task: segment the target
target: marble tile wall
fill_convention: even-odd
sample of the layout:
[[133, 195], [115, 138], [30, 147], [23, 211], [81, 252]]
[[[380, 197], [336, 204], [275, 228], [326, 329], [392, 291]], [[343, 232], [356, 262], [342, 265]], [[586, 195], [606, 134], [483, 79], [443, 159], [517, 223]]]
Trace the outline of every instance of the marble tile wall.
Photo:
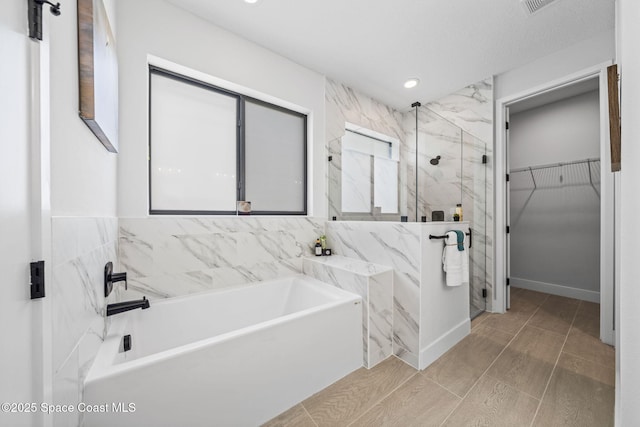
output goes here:
[[420, 286], [420, 270], [421, 244], [420, 237], [421, 225], [417, 223], [380, 223], [349, 221], [330, 221], [326, 223], [327, 242], [336, 254], [369, 262], [392, 267], [394, 271], [393, 324], [393, 353], [413, 366], [418, 367], [419, 353]]
[[[469, 175], [463, 176], [463, 206], [466, 210], [470, 208], [474, 209], [473, 216], [465, 216], [466, 220], [474, 221], [472, 227], [479, 230], [483, 228], [478, 222], [484, 220], [484, 233], [476, 232], [478, 244], [471, 253], [472, 263], [476, 268], [475, 277], [486, 276], [486, 286], [488, 295], [486, 299], [486, 309], [491, 311], [493, 292], [493, 160], [494, 131], [493, 127], [494, 103], [493, 78], [487, 78], [440, 99], [423, 106], [459, 127], [467, 134], [464, 138], [463, 155], [465, 162], [470, 161], [475, 163], [471, 169], [469, 164], [463, 165], [463, 170], [473, 171], [477, 174], [478, 151], [482, 151], [482, 142], [488, 159], [486, 166], [486, 180], [478, 179], [469, 180]], [[485, 304], [478, 297], [481, 288], [477, 287], [472, 291], [472, 304]], [[484, 241], [486, 249], [483, 254], [479, 253], [480, 245]], [[477, 152], [471, 155], [467, 149], [471, 148]], [[465, 200], [474, 199], [473, 203], [464, 203]], [[485, 199], [483, 203], [477, 203], [482, 201], [482, 195]], [[484, 208], [484, 216], [480, 209]]]
[[427, 108], [469, 133], [482, 140], [488, 143], [493, 142], [493, 78], [489, 78], [470, 85], [436, 101], [425, 104]]
[[[345, 132], [345, 123], [349, 122], [355, 125], [387, 135], [400, 141], [399, 181], [399, 195], [401, 210], [406, 206], [406, 185], [405, 181], [406, 173], [406, 163], [404, 156], [406, 152], [403, 148], [405, 137], [404, 132], [402, 114], [398, 111], [348, 87], [340, 83], [327, 79], [326, 84], [326, 128], [328, 155], [332, 158], [328, 167], [328, 192], [327, 196], [329, 208], [328, 218], [341, 217], [342, 183], [341, 139]], [[369, 220], [375, 220], [377, 216], [373, 215]]]
[[[423, 215], [430, 221], [432, 210], [445, 210], [445, 218], [451, 215], [450, 209], [462, 200], [466, 219], [477, 223], [471, 225], [474, 229], [479, 228], [477, 246], [472, 254], [477, 279], [484, 277], [486, 265], [487, 308], [491, 309], [493, 274], [492, 268], [493, 186], [492, 158], [493, 136], [493, 80], [489, 78], [466, 87], [450, 95], [424, 105], [419, 109], [418, 154], [418, 180], [416, 184], [416, 150], [415, 109], [403, 114], [339, 83], [327, 79], [326, 105], [327, 111], [327, 143], [328, 153], [331, 158], [328, 169], [328, 184], [329, 218], [357, 221], [397, 221], [401, 215], [407, 215], [410, 221], [420, 220]], [[345, 122], [350, 122], [400, 139], [399, 187], [400, 211], [399, 215], [341, 215], [342, 168], [340, 139], [344, 133]], [[486, 179], [478, 179], [477, 156], [482, 150], [487, 156]], [[437, 155], [441, 156], [440, 165], [436, 167], [428, 162]], [[486, 251], [480, 254], [480, 242], [486, 242]], [[472, 298], [475, 304], [481, 304], [484, 308], [484, 299]], [[473, 291], [481, 297], [482, 284]]]
[[167, 298], [212, 289], [265, 280], [302, 272], [302, 257], [313, 253], [316, 238], [324, 233], [324, 219], [301, 217], [152, 217], [148, 218], [120, 218], [119, 229], [119, 258], [122, 269], [128, 273], [130, 287], [126, 292], [120, 288], [119, 299], [139, 298], [143, 295], [150, 299]]
[[335, 255], [328, 257], [309, 257], [303, 259], [303, 270], [304, 274], [354, 293], [360, 295], [363, 299], [363, 363], [366, 368], [372, 368], [392, 354], [393, 344], [393, 268], [375, 264], [356, 259]]
[[[52, 298], [53, 367], [54, 371], [53, 396], [53, 404], [78, 404], [81, 399], [83, 381], [105, 335], [106, 327], [104, 313], [107, 302], [114, 302], [115, 295], [109, 297], [109, 301], [104, 298], [103, 278], [104, 266], [110, 260], [117, 266], [117, 247], [118, 219], [111, 217], [52, 217], [52, 283], [50, 287]], [[54, 426], [78, 425], [81, 421], [79, 414], [75, 413], [54, 414]]]
[[[493, 134], [493, 98], [492, 79], [487, 79], [462, 89], [437, 101], [423, 105], [418, 111], [418, 178], [416, 182], [416, 148], [415, 109], [406, 113], [403, 120], [407, 141], [413, 141], [413, 146], [407, 142], [408, 158], [407, 172], [408, 194], [407, 212], [410, 220], [420, 219], [424, 214], [430, 221], [432, 210], [444, 210], [446, 220], [451, 220], [452, 210], [458, 202], [463, 204], [464, 220], [470, 221], [474, 234], [474, 244], [471, 254], [472, 283], [471, 290], [472, 307], [483, 309], [491, 310], [493, 275], [492, 264], [493, 242], [490, 236], [493, 231], [493, 179], [492, 160]], [[431, 165], [429, 161], [438, 155], [442, 156], [438, 166]], [[482, 154], [487, 154], [488, 164], [482, 164]], [[486, 286], [488, 293], [486, 300], [482, 297], [482, 291]]]
[[[408, 180], [410, 197], [407, 210], [410, 221], [420, 221], [422, 216], [426, 216], [428, 221], [431, 221], [433, 210], [443, 210], [445, 214], [445, 221], [453, 221], [451, 210], [461, 201], [462, 193], [461, 189], [462, 167], [462, 130], [425, 107], [420, 107], [418, 113], [418, 154], [416, 159], [415, 132], [415, 110], [408, 112], [405, 116], [405, 125], [407, 129], [408, 140], [413, 140], [414, 144], [407, 147], [410, 163]], [[430, 161], [440, 155], [439, 165], [432, 165]], [[416, 160], [418, 165], [418, 178], [416, 182], [415, 173]], [[418, 186], [416, 203], [416, 185]]]

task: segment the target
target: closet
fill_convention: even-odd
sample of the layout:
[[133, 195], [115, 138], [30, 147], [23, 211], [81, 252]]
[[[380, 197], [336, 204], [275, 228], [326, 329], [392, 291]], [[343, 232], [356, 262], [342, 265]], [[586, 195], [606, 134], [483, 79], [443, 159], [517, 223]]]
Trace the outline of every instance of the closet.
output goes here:
[[509, 107], [508, 161], [509, 165], [509, 270], [510, 286], [534, 290], [599, 303], [600, 299], [600, 218], [601, 212], [600, 111], [598, 81], [596, 78], [515, 103]]

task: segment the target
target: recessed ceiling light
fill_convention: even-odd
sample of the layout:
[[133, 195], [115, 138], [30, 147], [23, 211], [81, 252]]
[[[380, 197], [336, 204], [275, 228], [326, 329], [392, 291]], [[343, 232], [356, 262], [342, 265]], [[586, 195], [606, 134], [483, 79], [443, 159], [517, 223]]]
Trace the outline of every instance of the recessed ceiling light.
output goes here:
[[417, 78], [410, 78], [404, 83], [404, 87], [408, 89], [416, 87], [419, 83], [421, 81]]
[[244, 0], [246, 3], [251, 4], [255, 4], [260, 0]]

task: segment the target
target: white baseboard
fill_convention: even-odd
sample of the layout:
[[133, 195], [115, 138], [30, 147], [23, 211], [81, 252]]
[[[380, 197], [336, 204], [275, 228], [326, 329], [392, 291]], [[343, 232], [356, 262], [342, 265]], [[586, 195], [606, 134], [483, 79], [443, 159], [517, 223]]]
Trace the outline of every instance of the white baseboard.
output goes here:
[[554, 284], [529, 280], [519, 278], [511, 277], [510, 281], [510, 285], [515, 288], [520, 288], [566, 297], [597, 303], [600, 303], [600, 292], [591, 291]]
[[423, 370], [445, 353], [470, 333], [470, 319], [468, 318], [434, 341], [420, 351], [419, 362], [419, 369]]

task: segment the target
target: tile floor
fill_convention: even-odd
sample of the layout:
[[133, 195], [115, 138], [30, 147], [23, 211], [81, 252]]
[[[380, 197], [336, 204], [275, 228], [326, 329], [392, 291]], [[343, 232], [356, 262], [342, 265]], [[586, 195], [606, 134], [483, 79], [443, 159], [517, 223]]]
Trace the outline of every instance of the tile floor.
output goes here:
[[511, 309], [505, 314], [484, 314], [472, 321], [472, 333], [424, 371], [417, 371], [393, 356], [369, 371], [361, 368], [268, 422], [265, 426], [421, 426], [545, 426], [613, 427], [614, 395], [614, 349], [598, 341], [599, 305], [582, 301], [513, 288]]

